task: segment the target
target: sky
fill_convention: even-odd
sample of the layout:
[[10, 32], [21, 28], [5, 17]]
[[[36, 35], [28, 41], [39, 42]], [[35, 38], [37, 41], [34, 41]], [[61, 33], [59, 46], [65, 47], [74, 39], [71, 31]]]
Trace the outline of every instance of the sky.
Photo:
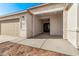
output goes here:
[[29, 8], [40, 4], [42, 3], [0, 3], [0, 15], [3, 15], [16, 12], [28, 9]]

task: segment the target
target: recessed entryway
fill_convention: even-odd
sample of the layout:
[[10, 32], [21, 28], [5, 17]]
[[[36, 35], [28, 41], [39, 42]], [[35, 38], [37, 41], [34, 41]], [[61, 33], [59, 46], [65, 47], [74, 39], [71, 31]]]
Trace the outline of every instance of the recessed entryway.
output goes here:
[[49, 33], [50, 31], [50, 22], [49, 24], [50, 20], [48, 19], [44, 19], [46, 20], [42, 20], [43, 24], [43, 32]]
[[54, 36], [57, 37], [59, 36], [60, 37], [63, 39], [63, 11], [58, 11], [60, 12], [51, 13], [43, 14], [35, 15], [35, 16], [33, 20], [33, 37], [37, 37], [36, 36], [38, 37], [38, 35], [40, 39], [42, 36], [42, 38], [46, 38], [46, 36], [49, 38], [53, 38]]
[[44, 23], [43, 26], [43, 32], [50, 32], [50, 28], [49, 23]]

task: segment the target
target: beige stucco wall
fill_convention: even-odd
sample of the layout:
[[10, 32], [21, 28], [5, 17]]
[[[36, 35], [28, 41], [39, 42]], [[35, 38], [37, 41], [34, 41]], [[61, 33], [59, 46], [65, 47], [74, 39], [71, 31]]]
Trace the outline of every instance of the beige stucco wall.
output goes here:
[[38, 13], [39, 11], [39, 13], [44, 11], [48, 11], [53, 9], [60, 8], [64, 7], [66, 5], [63, 3], [54, 4], [56, 3], [50, 3], [50, 4], [39, 7], [31, 9], [31, 12], [34, 13]]
[[[20, 37], [25, 38], [27, 38], [27, 13], [25, 14], [21, 14], [19, 18], [20, 20]], [[24, 18], [21, 17], [24, 16]]]
[[49, 19], [50, 27], [50, 35], [63, 35], [63, 12], [61, 11], [52, 13], [45, 14], [41, 14], [43, 15], [39, 16], [40, 20], [42, 19], [46, 22], [45, 20]]
[[77, 48], [77, 32], [76, 34], [77, 26], [77, 4], [73, 4], [69, 10], [68, 11], [67, 26], [67, 38], [70, 43], [75, 47]]
[[1, 23], [0, 25], [0, 36], [1, 34]]
[[41, 33], [42, 33], [42, 21], [40, 20], [38, 16], [33, 16], [33, 36], [37, 35]]
[[28, 13], [27, 12], [27, 17], [26, 15], [27, 19], [26, 23], [27, 31], [26, 29], [27, 33], [27, 38], [34, 36], [33, 35], [33, 15], [32, 15]]
[[79, 3], [77, 3], [77, 40], [78, 50], [79, 48]]
[[63, 14], [61, 13], [53, 15], [50, 16], [50, 35], [63, 35]]
[[[23, 13], [11, 15], [3, 17], [0, 18], [0, 20], [6, 20], [10, 19], [10, 20], [18, 18], [19, 19], [20, 27], [20, 31], [19, 35], [20, 37], [24, 37], [25, 38], [34, 36], [39, 34], [43, 32], [43, 22], [39, 19], [40, 18], [34, 15], [32, 16], [30, 13], [24, 12]], [[48, 10], [52, 10], [50, 9], [57, 8], [64, 7], [65, 4], [49, 4], [44, 6], [43, 6], [31, 9], [32, 12], [35, 13], [33, 12], [38, 12]], [[24, 16], [24, 18], [21, 17]], [[51, 32], [53, 32], [52, 30]], [[59, 20], [59, 22], [60, 22], [60, 21]]]
[[[7, 20], [17, 19], [18, 17], [19, 20], [19, 24], [21, 24], [17, 27], [20, 27], [19, 32], [19, 37], [26, 38], [27, 38], [27, 30], [26, 32], [27, 28], [26, 26], [28, 25], [26, 25], [27, 19], [27, 13], [26, 12], [24, 13], [18, 14], [6, 16], [4, 17], [0, 17], [0, 21], [4, 20], [8, 21]], [[21, 17], [24, 16], [24, 18]]]
[[65, 10], [63, 10], [63, 39], [67, 39], [67, 20], [68, 12]]
[[20, 14], [16, 15], [14, 15], [2, 17], [0, 17], [0, 20], [6, 20], [11, 19], [9, 20], [14, 19], [20, 18]]

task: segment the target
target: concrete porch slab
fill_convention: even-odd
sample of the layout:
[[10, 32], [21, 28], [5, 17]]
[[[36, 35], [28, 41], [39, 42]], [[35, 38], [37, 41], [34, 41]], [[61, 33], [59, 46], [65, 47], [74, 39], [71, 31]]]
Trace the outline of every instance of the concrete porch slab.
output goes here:
[[17, 43], [30, 46], [38, 48], [40, 48], [42, 45], [46, 40], [47, 39], [26, 39], [24, 40], [23, 40], [19, 42], [17, 42]]
[[44, 44], [44, 46], [43, 44], [41, 48], [44, 49], [52, 51], [60, 52], [68, 55], [77, 55], [78, 56], [79, 55], [79, 51], [77, 49], [72, 46], [72, 44], [70, 44], [67, 40], [63, 40], [62, 38], [62, 40], [54, 39], [48, 39]]

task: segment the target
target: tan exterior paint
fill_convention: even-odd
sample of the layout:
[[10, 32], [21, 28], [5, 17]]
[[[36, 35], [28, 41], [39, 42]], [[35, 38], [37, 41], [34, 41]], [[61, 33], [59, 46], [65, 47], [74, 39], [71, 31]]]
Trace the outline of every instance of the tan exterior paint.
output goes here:
[[63, 38], [66, 39], [67, 39], [67, 17], [68, 15], [66, 10], [63, 10]]
[[27, 15], [27, 19], [26, 23], [27, 27], [27, 37], [32, 37], [33, 35], [33, 16], [32, 15], [28, 13]]
[[15, 19], [13, 20], [1, 21], [0, 20], [1, 31], [1, 35], [5, 35], [14, 36], [19, 36], [20, 30], [19, 23], [19, 19]]
[[77, 5], [77, 32], [76, 30], [77, 34], [77, 44], [79, 49], [79, 2]]
[[[20, 28], [18, 31], [19, 31], [19, 35], [18, 36], [20, 36], [20, 37], [25, 37], [26, 38], [27, 35], [26, 35], [26, 19], [28, 18], [26, 17], [27, 16], [27, 13], [14, 14], [14, 15], [4, 16], [4, 17], [0, 17], [0, 21], [3, 21], [3, 20], [8, 22], [8, 19], [9, 21], [14, 19], [19, 19], [19, 22], [18, 22], [19, 23], [19, 26], [17, 28], [19, 27]], [[22, 16], [24, 16], [24, 19], [22, 19]], [[24, 25], [22, 26], [22, 23], [24, 23]], [[24, 22], [21, 21], [24, 20]], [[22, 29], [21, 26], [22, 26]], [[24, 19], [25, 19], [25, 20]], [[14, 22], [15, 23], [15, 22]], [[17, 25], [16, 25], [17, 26]], [[24, 29], [24, 30], [23, 30]]]
[[68, 11], [68, 15], [67, 28], [67, 32], [68, 30], [67, 34], [67, 38], [69, 41], [70, 42], [77, 48], [77, 36], [76, 38], [77, 34], [76, 32], [77, 28], [77, 4], [73, 4], [73, 5]]
[[[40, 31], [37, 31], [37, 32], [42, 33], [43, 32], [43, 20], [46, 21], [47, 19], [49, 19], [49, 23], [50, 23], [50, 35], [60, 35], [63, 36], [63, 12], [62, 11], [57, 13], [57, 12], [55, 13], [48, 14], [46, 15], [46, 14], [41, 15], [41, 16], [39, 15], [39, 16], [36, 16], [38, 18], [38, 20], [36, 19], [36, 21], [34, 21], [34, 23], [36, 26], [34, 27], [34, 30], [37, 25], [37, 29], [39, 29]], [[36, 21], [39, 21], [37, 23], [35, 23]], [[36, 32], [33, 32], [36, 33]], [[44, 19], [42, 20], [42, 19]], [[40, 23], [39, 23], [40, 22]]]
[[[63, 3], [63, 4], [61, 3], [59, 4], [47, 4], [42, 6], [42, 5], [37, 7], [31, 8], [28, 10], [21, 13], [19, 13], [7, 16], [1, 17], [0, 18], [0, 26], [1, 30], [0, 28], [0, 33], [4, 35], [5, 33], [6, 35], [19, 36], [25, 38], [33, 37], [34, 36], [39, 34], [43, 32], [43, 21], [40, 19], [45, 19], [49, 18], [50, 20], [50, 35], [62, 35], [63, 37], [63, 39], [67, 39], [75, 48], [79, 48], [79, 19], [78, 21], [79, 17], [77, 17], [79, 14], [79, 10], [78, 12], [79, 8], [79, 4], [73, 4], [71, 7], [67, 4]], [[19, 19], [18, 23], [17, 21], [16, 21], [12, 23], [13, 18], [14, 19]], [[58, 10], [61, 8], [63, 8], [62, 10]], [[12, 33], [9, 31], [10, 29], [12, 32]], [[7, 28], [8, 29], [4, 29], [6, 28], [7, 26]], [[8, 28], [9, 27], [11, 27], [13, 28]], [[62, 12], [62, 13], [59, 12], [63, 11]], [[16, 35], [14, 34], [17, 33]], [[53, 10], [54, 8], [54, 12]], [[5, 22], [7, 23], [4, 23]]]
[[42, 33], [42, 21], [40, 20], [38, 16], [33, 16], [33, 36], [37, 35], [41, 33]]
[[51, 4], [53, 3], [47, 5], [37, 8], [35, 8], [31, 9], [31, 12], [34, 13], [41, 12], [54, 9], [64, 7], [65, 6], [64, 2], [63, 4]]
[[14, 15], [2, 17], [0, 17], [0, 21], [5, 20], [9, 20], [10, 18], [10, 20], [18, 18], [20, 18], [20, 14], [18, 15]]
[[63, 14], [61, 11], [60, 13], [54, 14], [56, 15], [51, 15], [50, 18], [50, 35], [59, 35], [63, 36], [63, 16], [62, 18]]
[[27, 15], [28, 17], [28, 13], [24, 13], [26, 14], [20, 14], [20, 37], [25, 38], [29, 37], [28, 36], [27, 31], [28, 33], [27, 29], [28, 25], [27, 24], [28, 20], [27, 22], [28, 18]]

